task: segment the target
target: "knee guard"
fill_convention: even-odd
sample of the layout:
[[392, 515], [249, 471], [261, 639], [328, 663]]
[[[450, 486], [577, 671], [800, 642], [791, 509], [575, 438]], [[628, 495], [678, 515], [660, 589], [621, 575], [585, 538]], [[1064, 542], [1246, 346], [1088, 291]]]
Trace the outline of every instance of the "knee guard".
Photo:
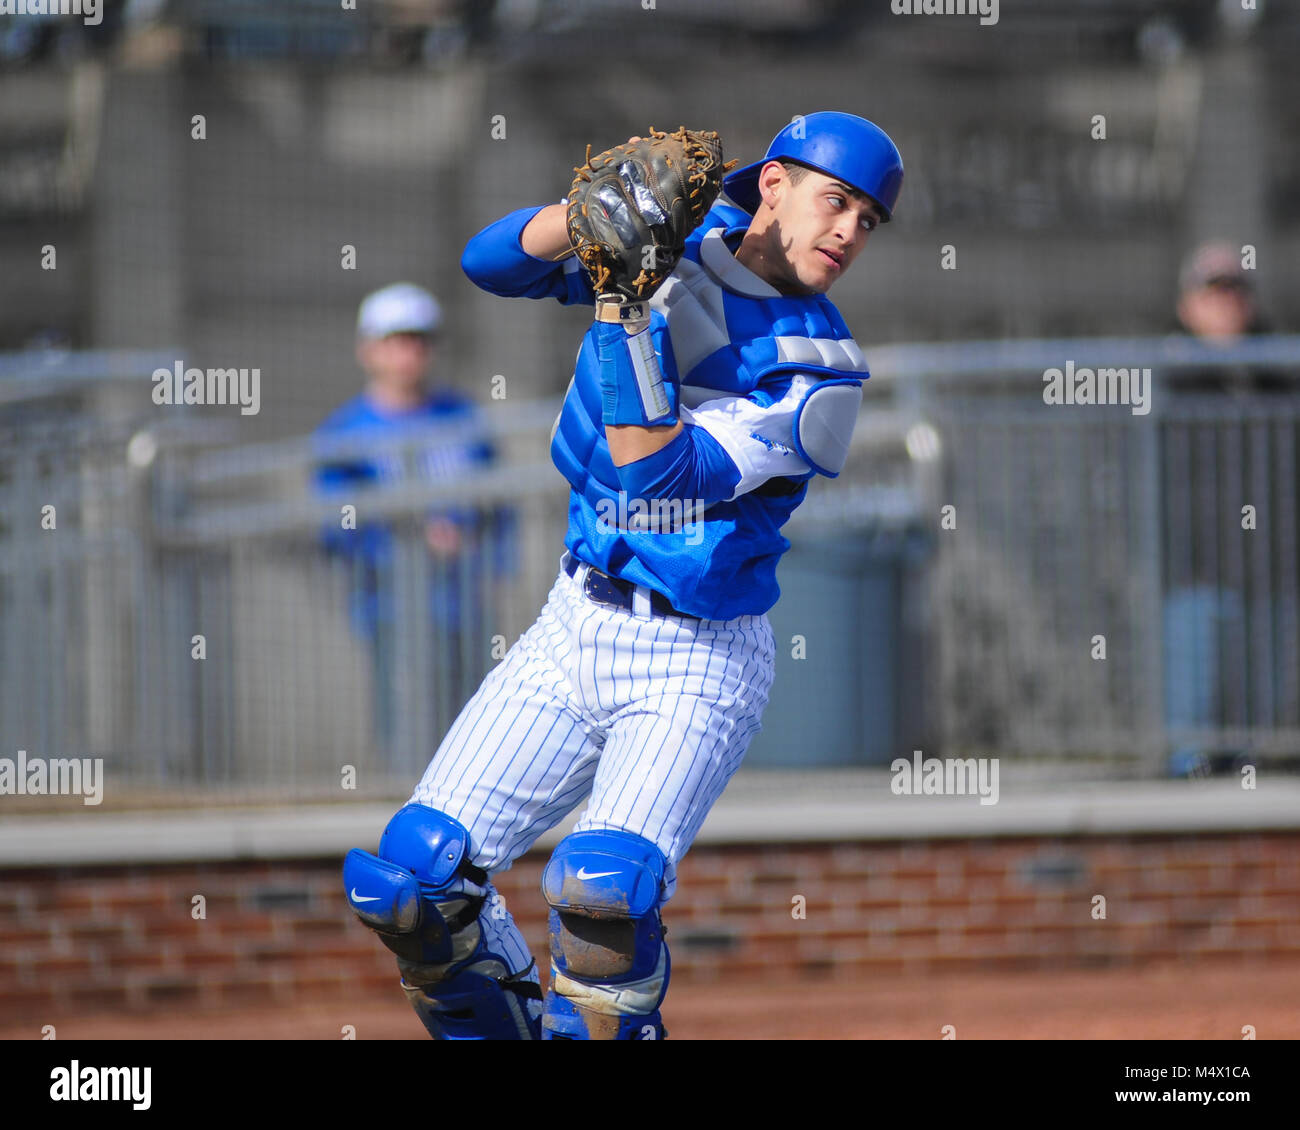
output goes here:
[[573, 833], [560, 842], [543, 872], [543, 893], [550, 907], [551, 989], [547, 994], [542, 1023], [542, 1039], [659, 1039], [665, 1036], [659, 1010], [667, 988], [670, 966], [659, 909], [665, 864], [663, 856], [651, 842], [628, 832], [602, 830]]
[[343, 877], [349, 905], [397, 957], [403, 988], [424, 1025], [434, 1039], [538, 1039], [540, 988], [524, 974], [512, 975], [503, 958], [487, 950], [478, 919], [486, 896], [487, 874], [468, 860], [468, 831], [454, 819], [423, 805], [407, 805], [392, 818], [381, 839], [378, 855], [353, 848], [344, 860]]

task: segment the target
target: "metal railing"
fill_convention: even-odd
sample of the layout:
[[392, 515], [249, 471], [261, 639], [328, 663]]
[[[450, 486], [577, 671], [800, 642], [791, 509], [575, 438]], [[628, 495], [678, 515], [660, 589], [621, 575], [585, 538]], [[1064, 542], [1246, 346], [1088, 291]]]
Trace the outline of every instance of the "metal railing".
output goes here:
[[[0, 738], [9, 755], [100, 756], [124, 788], [338, 796], [350, 773], [362, 793], [407, 789], [476, 682], [532, 620], [556, 574], [568, 495], [546, 456], [555, 402], [495, 406], [482, 414], [501, 457], [490, 469], [451, 481], [420, 480], [326, 496], [314, 485], [322, 448], [312, 438], [250, 444], [182, 413], [143, 419], [102, 410], [102, 390], [149, 364], [94, 362], [78, 382], [75, 357], [43, 391], [14, 364], [0, 364]], [[787, 530], [796, 545], [865, 537], [914, 548], [897, 559], [909, 589], [896, 693], [920, 703], [919, 725], [898, 734], [899, 748], [1077, 763], [1096, 759], [1121, 772], [1165, 773], [1171, 753], [1183, 764], [1226, 757], [1293, 760], [1300, 749], [1300, 528], [1296, 484], [1300, 405], [1286, 375], [1300, 370], [1300, 338], [1266, 338], [1216, 352], [1159, 339], [892, 347], [870, 351], [873, 373], [847, 468], [835, 483], [817, 481]], [[1150, 409], [1044, 403], [1044, 370], [1111, 361], [1153, 368]], [[1225, 368], [1282, 373], [1272, 392], [1241, 390], [1233, 375], [1216, 391], [1188, 391], [1187, 376]], [[337, 545], [343, 505], [356, 506], [357, 526], [377, 532], [363, 553]], [[396, 458], [456, 437], [436, 428], [392, 443]], [[459, 532], [451, 549], [430, 535], [431, 522], [450, 513]], [[352, 453], [337, 445], [330, 458], [379, 454], [369, 439]], [[871, 624], [845, 625], [871, 647]], [[819, 712], [853, 707], [826, 701]]]
[[[1221, 347], [1182, 338], [1017, 341], [874, 349], [872, 368], [926, 414], [942, 436], [944, 473], [938, 505], [953, 507], [951, 529], [938, 528], [929, 604], [936, 653], [931, 690], [942, 719], [935, 742], [954, 752], [1104, 760], [1153, 772], [1198, 772], [1236, 760], [1297, 759], [1300, 754], [1300, 635], [1297, 631], [1297, 443], [1300, 439], [1300, 336], [1272, 336]], [[1047, 403], [1047, 374], [1067, 367], [1096, 374], [1095, 400], [1107, 366], [1151, 371], [1146, 403]]]
[[[135, 366], [98, 359], [79, 383], [68, 374], [44, 382], [50, 398], [38, 397], [29, 362], [9, 365], [10, 398], [0, 414], [0, 724], [5, 745], [45, 757], [100, 756], [120, 793], [167, 792], [175, 796], [334, 795], [349, 781], [366, 793], [409, 789], [457, 711], [487, 671], [534, 619], [556, 574], [567, 520], [567, 491], [546, 454], [557, 402], [496, 405], [480, 414], [499, 457], [493, 466], [453, 480], [419, 479], [324, 494], [315, 477], [322, 464], [389, 459], [402, 463], [464, 437], [456, 427], [435, 426], [389, 439], [308, 437], [261, 443], [234, 443], [227, 425], [174, 413], [110, 423], [99, 406]], [[897, 414], [887, 410], [860, 429], [859, 451], [877, 470], [854, 488], [852, 524], [885, 532], [913, 522], [911, 471]], [[848, 491], [814, 492], [806, 519], [809, 529], [843, 528]], [[450, 513], [458, 546], [437, 545], [429, 526]], [[40, 529], [42, 506], [54, 505], [54, 529]]]

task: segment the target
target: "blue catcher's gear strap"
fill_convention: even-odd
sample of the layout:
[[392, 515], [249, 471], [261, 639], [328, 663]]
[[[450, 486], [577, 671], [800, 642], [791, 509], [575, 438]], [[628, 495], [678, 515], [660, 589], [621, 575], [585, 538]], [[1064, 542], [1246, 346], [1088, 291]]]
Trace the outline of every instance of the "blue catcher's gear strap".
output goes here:
[[670, 966], [659, 909], [666, 863], [655, 844], [639, 836], [615, 829], [572, 833], [559, 844], [543, 872], [543, 893], [551, 908], [550, 923], [552, 982], [543, 1017], [543, 1039], [660, 1039], [664, 1034], [659, 1009], [667, 989]]
[[404, 974], [402, 987], [419, 1019], [433, 1038], [440, 1040], [534, 1040], [540, 1037], [538, 1019], [525, 1002], [543, 1000], [538, 983], [527, 979], [534, 969], [535, 962], [520, 974], [510, 975], [503, 962], [490, 956], [428, 985], [409, 984]]

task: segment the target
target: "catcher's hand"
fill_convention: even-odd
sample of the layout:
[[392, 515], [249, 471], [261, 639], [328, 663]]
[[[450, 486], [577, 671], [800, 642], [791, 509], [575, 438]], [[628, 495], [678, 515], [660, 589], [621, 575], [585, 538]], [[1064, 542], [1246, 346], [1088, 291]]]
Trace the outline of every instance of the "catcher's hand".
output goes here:
[[589, 144], [585, 163], [577, 169], [568, 201], [567, 224], [570, 239], [598, 295], [617, 295], [627, 302], [648, 299], [674, 269], [683, 252], [686, 238], [697, 228], [721, 190], [723, 174], [737, 163], [723, 163], [721, 138], [715, 131], [689, 131], [683, 126], [671, 134], [650, 128], [648, 138], [636, 138], [592, 157]]

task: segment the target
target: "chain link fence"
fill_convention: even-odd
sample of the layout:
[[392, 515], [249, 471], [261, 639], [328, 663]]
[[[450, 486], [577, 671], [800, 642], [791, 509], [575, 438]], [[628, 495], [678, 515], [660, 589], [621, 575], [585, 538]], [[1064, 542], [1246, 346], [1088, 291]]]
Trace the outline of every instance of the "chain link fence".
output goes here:
[[[917, 400], [942, 437], [944, 450], [939, 525], [929, 598], [935, 645], [931, 690], [942, 720], [936, 740], [953, 753], [1103, 761], [1158, 772], [1203, 772], [1222, 762], [1295, 758], [1300, 751], [1300, 717], [1296, 459], [1300, 405], [1295, 385], [1300, 339], [1277, 335], [1218, 349], [1180, 338], [1072, 340], [905, 347], [873, 353], [874, 369], [891, 374], [905, 396]], [[1097, 374], [1096, 400], [1109, 358], [1134, 377], [1126, 403], [1047, 403], [1047, 372]]]
[[[768, 729], [785, 744], [758, 754], [761, 764], [812, 765], [834, 718], [883, 701], [858, 729], [836, 739], [853, 745], [840, 764], [880, 762], [874, 750], [1014, 757], [1060, 766], [1098, 763], [1119, 774], [1161, 774], [1224, 760], [1294, 760], [1300, 748], [1300, 513], [1295, 486], [1300, 397], [1290, 390], [1300, 339], [1277, 337], [1210, 354], [1154, 340], [897, 347], [872, 351], [873, 374], [846, 472], [835, 483], [817, 482], [786, 532], [795, 544], [780, 610], [794, 632], [805, 615], [839, 624], [840, 663], [860, 662], [862, 671], [812, 702], [780, 703]], [[33, 386], [15, 361], [0, 383], [0, 712], [7, 755], [100, 756], [119, 783], [168, 795], [335, 795], [351, 771], [367, 792], [408, 788], [467, 696], [535, 616], [556, 574], [566, 520], [567, 493], [545, 454], [556, 401], [534, 401], [487, 414], [498, 463], [453, 481], [413, 478], [330, 497], [317, 488], [323, 450], [313, 438], [240, 443], [216, 421], [163, 412], [147, 420], [114, 409], [114, 390], [149, 361], [69, 355], [61, 379]], [[1044, 403], [1044, 370], [1122, 355], [1154, 370], [1146, 407]], [[327, 457], [410, 460], [456, 438], [444, 425], [379, 445], [370, 438], [331, 448]], [[854, 606], [857, 545], [895, 564], [880, 604]], [[1192, 379], [1230, 363], [1241, 373], [1212, 391]], [[429, 532], [450, 514], [457, 534], [449, 547]], [[1251, 385], [1264, 368], [1285, 378], [1267, 393]], [[804, 668], [779, 658], [778, 685]], [[350, 522], [367, 538], [339, 538]]]

